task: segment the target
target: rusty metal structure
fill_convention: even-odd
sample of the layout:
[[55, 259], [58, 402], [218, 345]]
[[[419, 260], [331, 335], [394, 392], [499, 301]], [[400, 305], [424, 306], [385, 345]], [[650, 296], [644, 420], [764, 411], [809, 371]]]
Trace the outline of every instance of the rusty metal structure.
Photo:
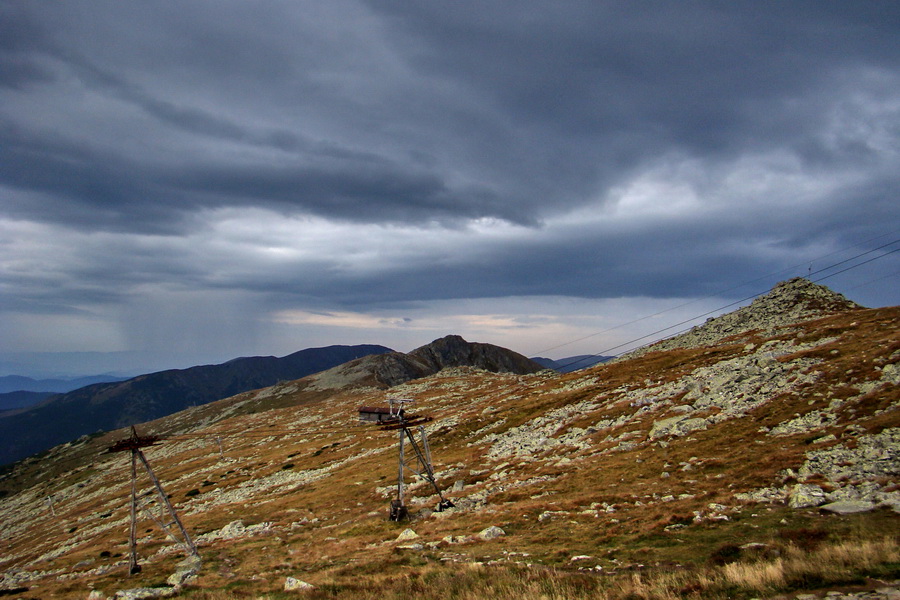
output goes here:
[[[142, 448], [155, 445], [159, 440], [159, 436], [139, 436], [134, 426], [131, 426], [131, 437], [119, 441], [108, 448], [106, 452], [131, 452], [131, 500], [129, 540], [130, 548], [130, 557], [129, 572], [133, 575], [141, 572], [141, 567], [138, 563], [136, 540], [137, 514], [138, 508], [137, 485], [137, 462], [141, 462], [156, 490], [160, 501], [172, 521], [166, 522], [157, 518], [144, 507], [141, 509], [152, 518], [169, 537], [183, 545], [189, 556], [199, 557], [197, 549], [167, 496], [143, 452]], [[177, 526], [177, 530], [180, 534], [180, 538], [170, 529], [173, 525]]]
[[[407, 399], [389, 398], [389, 407], [359, 407], [360, 421], [379, 423], [381, 431], [399, 430], [399, 451], [397, 493], [390, 506], [389, 517], [391, 521], [400, 521], [408, 518], [409, 514], [404, 501], [405, 482], [404, 478], [406, 469], [429, 483], [434, 489], [441, 501], [435, 509], [439, 512], [454, 506], [452, 501], [444, 497], [435, 479], [426, 431], [423, 423], [431, 421], [431, 417], [407, 414], [405, 407], [414, 401]], [[414, 426], [418, 428], [420, 442], [417, 442], [412, 430]], [[408, 443], [411, 450], [409, 454], [405, 451]]]

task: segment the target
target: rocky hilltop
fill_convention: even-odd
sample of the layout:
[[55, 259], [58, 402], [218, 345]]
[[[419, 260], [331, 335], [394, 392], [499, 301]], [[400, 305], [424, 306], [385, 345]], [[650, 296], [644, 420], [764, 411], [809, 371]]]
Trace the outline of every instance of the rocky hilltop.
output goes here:
[[[0, 478], [0, 589], [17, 597], [108, 598], [171, 596], [221, 599], [291, 595], [314, 598], [560, 598], [631, 599], [758, 597], [896, 598], [898, 581], [900, 513], [900, 307], [872, 309], [836, 304], [827, 289], [792, 280], [745, 308], [702, 325], [710, 335], [569, 374], [491, 372], [471, 367], [451, 367], [389, 387], [369, 370], [343, 388], [319, 375], [239, 395], [142, 425], [139, 432], [165, 438], [144, 452], [198, 546], [201, 561], [183, 561], [185, 551], [154, 522], [160, 510], [147, 476], [138, 477], [140, 574], [128, 576], [130, 465], [127, 455], [103, 452], [126, 432], [79, 440], [17, 464]], [[397, 497], [397, 434], [357, 420], [357, 407], [385, 405], [392, 395], [413, 399], [416, 413], [433, 418], [425, 427], [438, 487], [455, 507], [437, 513], [438, 497], [431, 486], [407, 470], [403, 497], [412, 520], [398, 523], [387, 520], [389, 503]], [[455, 353], [439, 345], [415, 360], [433, 367]]]
[[633, 357], [651, 351], [659, 351], [715, 344], [727, 337], [752, 331], [770, 334], [782, 327], [831, 314], [864, 308], [825, 286], [816, 284], [804, 278], [799, 277], [776, 284], [770, 292], [754, 299], [750, 305], [720, 316], [708, 319], [704, 324], [693, 328], [687, 332], [661, 341], [629, 353], [624, 357]]
[[545, 367], [515, 352], [495, 345], [469, 342], [457, 335], [449, 335], [414, 350], [407, 354], [395, 352], [365, 357], [334, 368], [317, 375], [309, 380], [314, 389], [330, 389], [345, 388], [352, 385], [388, 388], [416, 379], [435, 374], [447, 367], [469, 367], [493, 372], [527, 374], [542, 371]]

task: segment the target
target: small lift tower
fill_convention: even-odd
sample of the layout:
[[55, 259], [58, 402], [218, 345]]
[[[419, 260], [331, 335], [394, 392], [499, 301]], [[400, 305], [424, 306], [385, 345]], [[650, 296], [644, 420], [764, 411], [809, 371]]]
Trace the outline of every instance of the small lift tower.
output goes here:
[[[183, 525], [143, 453], [141, 448], [155, 445], [159, 438], [155, 436], [139, 436], [134, 426], [131, 426], [131, 437], [120, 441], [108, 448], [107, 452], [131, 452], [131, 516], [129, 537], [130, 549], [130, 575], [141, 573], [141, 567], [138, 563], [136, 546], [137, 504], [137, 461], [140, 460], [157, 490], [161, 502], [171, 517], [170, 523], [164, 523], [149, 514], [171, 538], [182, 544], [189, 555], [195, 557], [199, 557], [197, 549]], [[181, 535], [181, 540], [168, 528], [175, 524]]]
[[[430, 421], [431, 417], [406, 414], [405, 406], [414, 402], [409, 399], [389, 398], [389, 408], [379, 407], [359, 407], [360, 421], [380, 423], [380, 430], [399, 430], [399, 454], [397, 494], [391, 503], [389, 516], [391, 521], [399, 521], [408, 518], [408, 510], [404, 503], [404, 469], [408, 470], [431, 484], [441, 501], [435, 509], [439, 512], [454, 506], [453, 502], [445, 498], [436, 482], [426, 432], [423, 423]], [[417, 442], [411, 429], [417, 426], [421, 443]], [[405, 446], [407, 442], [413, 451], [407, 458]]]

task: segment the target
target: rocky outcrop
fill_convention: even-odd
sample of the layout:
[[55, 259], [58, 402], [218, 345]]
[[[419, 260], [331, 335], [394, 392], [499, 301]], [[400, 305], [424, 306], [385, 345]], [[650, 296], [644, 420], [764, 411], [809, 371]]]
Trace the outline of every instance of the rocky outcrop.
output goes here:
[[450, 335], [434, 341], [407, 354], [396, 352], [366, 357], [326, 371], [310, 378], [312, 388], [322, 390], [353, 386], [393, 387], [409, 381], [435, 374], [445, 368], [458, 367], [472, 367], [491, 372], [525, 374], [540, 372], [544, 367], [520, 354], [495, 345], [469, 342], [457, 335]]
[[862, 308], [861, 306], [824, 286], [816, 284], [804, 278], [795, 278], [778, 284], [769, 292], [755, 299], [750, 305], [718, 317], [708, 319], [704, 324], [693, 328], [687, 332], [626, 354], [622, 358], [633, 358], [651, 351], [663, 351], [682, 348], [712, 345], [728, 337], [755, 330], [765, 333], [774, 333], [777, 328], [839, 312]]
[[749, 492], [736, 494], [737, 500], [766, 503], [780, 503], [785, 501], [793, 508], [820, 507], [824, 510], [837, 513], [860, 512], [866, 507], [886, 506], [900, 512], [900, 492], [890, 487], [885, 488], [880, 482], [890, 481], [900, 475], [900, 427], [886, 429], [877, 434], [866, 434], [853, 438], [853, 448], [841, 443], [826, 449], [807, 451], [806, 460], [797, 471], [787, 470], [784, 476], [804, 480], [814, 477], [824, 478], [827, 482], [827, 490], [818, 485], [802, 483], [791, 486], [763, 488]]

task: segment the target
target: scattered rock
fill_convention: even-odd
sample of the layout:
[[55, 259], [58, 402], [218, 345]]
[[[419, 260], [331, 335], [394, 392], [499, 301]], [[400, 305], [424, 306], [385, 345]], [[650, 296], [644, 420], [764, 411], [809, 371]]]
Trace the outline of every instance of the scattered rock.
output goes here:
[[481, 539], [486, 541], [495, 539], [502, 536], [506, 535], [505, 531], [501, 528], [497, 526], [491, 526], [481, 531], [478, 535]]
[[137, 588], [126, 590], [120, 590], [116, 592], [114, 598], [117, 600], [143, 600], [147, 599], [171, 597], [176, 595], [177, 591], [172, 587], [166, 587], [164, 588]]
[[467, 536], [455, 536], [449, 535], [451, 536], [446, 536], [441, 540], [449, 544], [461, 544], [469, 542], [470, 538]]
[[824, 449], [807, 453], [807, 461], [800, 469], [799, 473], [802, 478], [815, 474], [820, 474], [832, 481], [839, 481], [843, 479], [874, 479], [880, 477], [891, 477], [900, 472], [900, 427], [893, 427], [876, 434], [868, 434], [857, 437], [855, 448], [848, 448], [843, 444]]
[[315, 589], [315, 586], [304, 581], [297, 579], [293, 577], [287, 577], [285, 581], [284, 587], [284, 591], [288, 592], [292, 591], [296, 591], [309, 590]]
[[820, 506], [820, 510], [838, 514], [851, 514], [870, 511], [875, 509], [876, 505], [873, 503], [866, 501], [839, 501]]
[[424, 550], [425, 546], [421, 543], [415, 543], [411, 544], [399, 545], [396, 548], [401, 549], [419, 551]]
[[410, 529], [405, 529], [396, 539], [397, 542], [407, 541], [418, 538], [419, 536], [414, 530]]
[[683, 414], [677, 416], [661, 420], [654, 423], [648, 436], [652, 440], [665, 436], [682, 436], [693, 431], [706, 429], [708, 425], [707, 419], [701, 418], [692, 418]]
[[167, 578], [167, 583], [177, 588], [179, 588], [191, 580], [196, 578], [202, 564], [202, 561], [199, 556], [190, 556], [178, 564], [174, 573]]
[[825, 493], [823, 489], [817, 485], [805, 484], [796, 484], [791, 492], [788, 503], [791, 508], [803, 508], [819, 506], [826, 502]]

